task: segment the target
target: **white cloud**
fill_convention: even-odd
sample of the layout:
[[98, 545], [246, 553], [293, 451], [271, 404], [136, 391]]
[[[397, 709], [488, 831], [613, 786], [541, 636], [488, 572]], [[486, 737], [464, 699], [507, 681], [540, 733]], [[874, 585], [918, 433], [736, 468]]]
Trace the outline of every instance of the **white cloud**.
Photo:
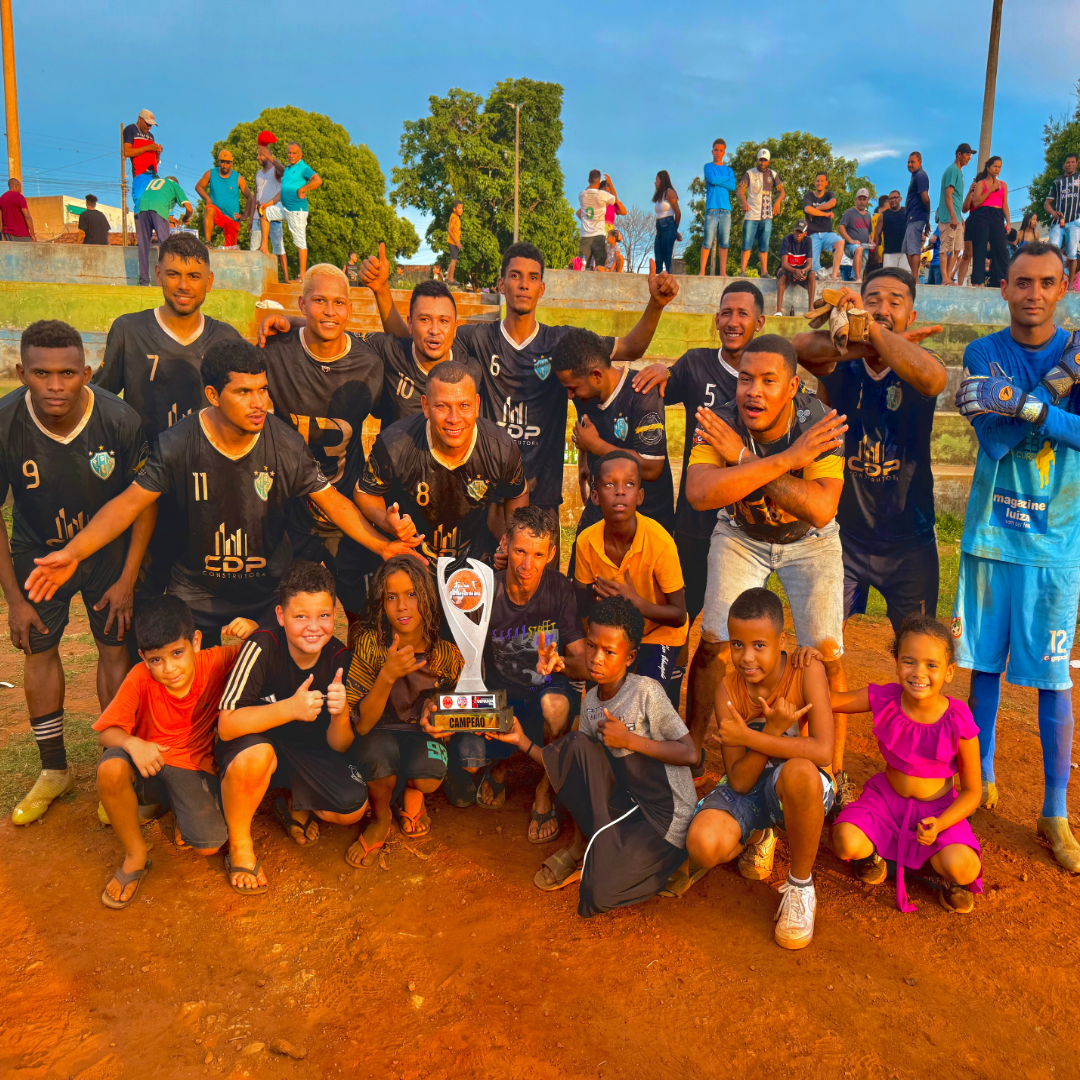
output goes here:
[[898, 148], [877, 144], [868, 144], [866, 145], [844, 146], [836, 148], [834, 152], [837, 156], [841, 156], [850, 159], [855, 159], [861, 164], [867, 164], [882, 159], [902, 156], [903, 151]]

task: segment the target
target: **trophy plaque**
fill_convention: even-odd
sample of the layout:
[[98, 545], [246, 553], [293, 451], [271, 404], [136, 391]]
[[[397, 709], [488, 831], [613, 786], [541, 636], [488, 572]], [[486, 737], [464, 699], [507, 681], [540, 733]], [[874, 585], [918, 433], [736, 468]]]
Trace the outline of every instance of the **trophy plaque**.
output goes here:
[[[436, 708], [431, 720], [432, 727], [452, 731], [490, 732], [507, 733], [513, 725], [513, 709], [506, 703], [506, 690], [490, 690], [484, 685], [481, 666], [494, 593], [494, 574], [490, 567], [472, 558], [467, 559], [464, 564], [448, 557], [440, 557], [437, 562], [436, 581], [444, 612], [464, 662], [461, 675], [453, 691], [440, 691], [436, 700]], [[470, 618], [468, 613], [477, 613], [477, 622]]]

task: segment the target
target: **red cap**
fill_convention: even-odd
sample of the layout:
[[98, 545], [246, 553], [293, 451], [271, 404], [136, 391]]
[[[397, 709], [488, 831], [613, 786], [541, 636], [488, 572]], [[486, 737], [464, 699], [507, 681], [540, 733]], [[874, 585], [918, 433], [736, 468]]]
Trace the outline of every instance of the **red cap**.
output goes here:
[[258, 136], [257, 141], [259, 146], [267, 146], [278, 142], [276, 137], [271, 131], [262, 131]]

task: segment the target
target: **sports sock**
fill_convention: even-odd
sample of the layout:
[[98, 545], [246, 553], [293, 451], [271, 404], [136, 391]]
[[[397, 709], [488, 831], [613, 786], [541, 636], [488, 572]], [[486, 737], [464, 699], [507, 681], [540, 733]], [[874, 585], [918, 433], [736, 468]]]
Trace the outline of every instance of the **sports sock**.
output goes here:
[[1001, 682], [1001, 673], [986, 673], [972, 670], [971, 680], [970, 701], [971, 710], [979, 731], [979, 738], [982, 780], [995, 783], [994, 762], [996, 739], [996, 720], [1000, 702]]
[[68, 767], [63, 735], [64, 721], [64, 710], [61, 709], [48, 715], [37, 717], [31, 717], [30, 721], [34, 736], [37, 743], [43, 769], [64, 770]]
[[787, 879], [788, 883], [803, 888], [810, 886], [812, 883], [812, 875], [807, 877], [806, 879], [799, 879], [789, 872]]
[[1038, 715], [1040, 739], [1042, 745], [1044, 776], [1044, 799], [1042, 815], [1046, 817], [1067, 817], [1066, 793], [1071, 771], [1071, 750], [1074, 725], [1071, 704], [1071, 692], [1067, 690], [1056, 691], [1040, 689], [1038, 693]]

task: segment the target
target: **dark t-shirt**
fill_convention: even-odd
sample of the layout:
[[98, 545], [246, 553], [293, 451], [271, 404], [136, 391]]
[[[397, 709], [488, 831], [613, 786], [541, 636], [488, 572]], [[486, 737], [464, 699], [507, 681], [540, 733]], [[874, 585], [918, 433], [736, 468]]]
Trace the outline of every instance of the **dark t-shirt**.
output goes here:
[[522, 496], [527, 489], [518, 448], [512, 439], [491, 422], [482, 418], [477, 420], [473, 448], [468, 458], [456, 468], [447, 467], [430, 448], [426, 419], [422, 413], [390, 424], [377, 436], [358, 490], [384, 499], [387, 506], [397, 502], [402, 516], [410, 515], [418, 532], [426, 536], [420, 549], [430, 560], [442, 556], [456, 557], [467, 550], [475, 558], [490, 557], [494, 542], [487, 524], [488, 504]]
[[931, 438], [936, 398], [924, 396], [889, 368], [878, 378], [871, 374], [862, 360], [839, 362], [832, 373], [819, 377], [833, 409], [847, 416], [848, 429], [845, 438], [847, 471], [836, 517], [841, 530], [865, 542], [896, 542], [925, 536], [934, 530], [935, 521], [931, 456]]
[[[482, 368], [481, 402], [483, 415], [505, 430], [519, 447], [532, 503], [544, 506], [561, 506], [568, 398], [565, 390], [551, 369], [551, 352], [569, 327], [538, 323], [533, 338], [518, 346], [503, 332], [501, 322], [466, 324], [457, 329], [456, 341]], [[609, 355], [615, 346], [615, 338], [605, 337], [604, 342]]]
[[[655, 481], [643, 481], [644, 497], [639, 512], [658, 521], [670, 531], [674, 522], [674, 495], [672, 474], [667, 454], [664, 400], [657, 387], [641, 394], [632, 388], [632, 371], [624, 369], [618, 386], [606, 405], [602, 404], [599, 397], [586, 400], [574, 399], [578, 417], [587, 416], [605, 442], [617, 447], [631, 450], [646, 458], [662, 458], [662, 472]], [[582, 528], [601, 519], [601, 512], [589, 501], [582, 520]], [[601, 457], [590, 453], [587, 457], [590, 474], [594, 482]]]
[[95, 208], [87, 208], [78, 218], [78, 227], [84, 234], [83, 245], [108, 245], [110, 229], [108, 218], [100, 211]]
[[[245, 642], [235, 662], [221, 698], [220, 709], [229, 710], [261, 706], [290, 699], [309, 676], [313, 676], [309, 689], [325, 694], [340, 668], [343, 683], [349, 668], [351, 654], [337, 638], [333, 637], [324, 645], [314, 666], [302, 670], [292, 658], [283, 627], [279, 625], [259, 627]], [[326, 737], [330, 722], [330, 715], [324, 699], [322, 711], [313, 722], [294, 720], [270, 729], [275, 738], [300, 749], [330, 750]]]
[[907, 222], [924, 221], [929, 221], [930, 210], [920, 197], [920, 193], [929, 193], [929, 180], [925, 171], [920, 167], [912, 176], [906, 198]]
[[169, 591], [188, 602], [204, 607], [207, 600], [220, 597], [257, 611], [271, 599], [284, 571], [292, 561], [292, 548], [285, 531], [287, 501], [327, 489], [329, 484], [302, 438], [290, 425], [269, 414], [262, 431], [250, 449], [236, 460], [225, 455], [210, 442], [198, 413], [163, 432], [150, 458], [135, 480], [143, 489], [161, 493], [185, 530], [177, 563], [173, 565]]
[[535, 692], [552, 681], [536, 671], [541, 634], [547, 644], [556, 643], [562, 653], [567, 645], [584, 637], [573, 585], [556, 567], [549, 567], [542, 576], [536, 591], [525, 605], [515, 605], [506, 594], [505, 581], [506, 571], [495, 574], [495, 593], [492, 603], [489, 637], [484, 653], [485, 681], [491, 689], [506, 689], [510, 697], [523, 697]]
[[699, 408], [712, 408], [734, 399], [738, 381], [738, 372], [724, 361], [717, 349], [699, 348], [687, 351], [672, 367], [665, 388], [664, 401], [666, 405], [684, 404], [685, 408], [686, 426], [680, 483], [676, 508], [675, 531], [699, 538], [709, 538], [716, 524], [717, 510], [699, 511], [690, 506], [685, 496], [687, 469], [696, 425], [696, 413]]
[[782, 242], [780, 254], [781, 262], [786, 254], [793, 269], [807, 269], [809, 261], [812, 255], [812, 244], [808, 235], [798, 240], [793, 233], [785, 236]]
[[905, 207], [897, 210], [885, 209], [882, 215], [882, 234], [884, 243], [883, 254], [898, 254], [902, 252], [902, 247], [907, 225], [907, 212]]
[[844, 228], [853, 243], [869, 243], [872, 225], [872, 216], [869, 211], [861, 212], [853, 206], [842, 215], [840, 223]]
[[[804, 216], [807, 222], [808, 234], [822, 233], [834, 231], [833, 226], [834, 216], [824, 217], [806, 214]], [[809, 207], [816, 209], [825, 203], [835, 200], [836, 196], [832, 190], [828, 189], [819, 197], [812, 187], [804, 193], [803, 204], [804, 208]], [[835, 206], [832, 213], [835, 215]]]
[[103, 505], [126, 490], [146, 461], [147, 448], [138, 414], [108, 391], [90, 388], [89, 410], [76, 428], [63, 442], [44, 430], [33, 413], [28, 390], [19, 387], [0, 401], [0, 502], [12, 491], [13, 501], [11, 548], [17, 550], [59, 549], [80, 532]]

